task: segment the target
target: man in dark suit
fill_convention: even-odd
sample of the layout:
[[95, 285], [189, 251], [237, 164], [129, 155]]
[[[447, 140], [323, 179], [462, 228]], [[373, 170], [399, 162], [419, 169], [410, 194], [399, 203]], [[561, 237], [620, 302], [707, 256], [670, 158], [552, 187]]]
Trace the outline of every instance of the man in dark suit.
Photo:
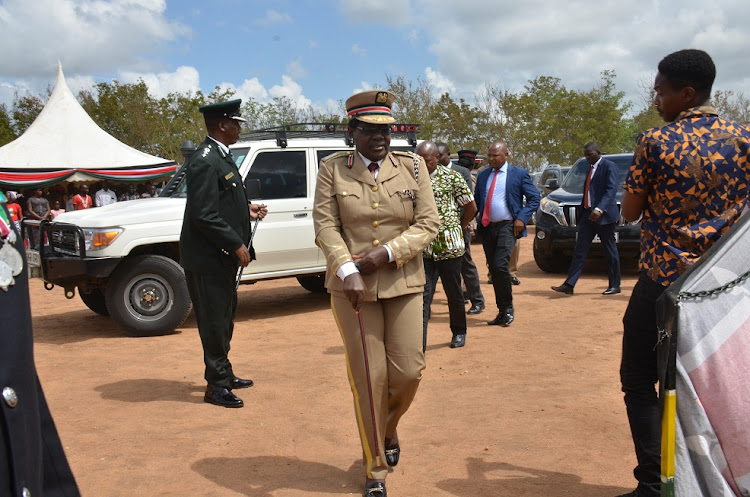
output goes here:
[[602, 295], [611, 295], [620, 293], [620, 262], [615, 237], [616, 222], [619, 220], [620, 214], [615, 198], [618, 187], [619, 172], [616, 164], [602, 157], [599, 145], [591, 141], [584, 146], [584, 155], [590, 167], [585, 183], [578, 225], [577, 240], [567, 278], [562, 285], [551, 287], [555, 291], [571, 295], [574, 291], [574, 287], [581, 273], [592, 242], [596, 235], [600, 237], [608, 267], [609, 285]]
[[477, 181], [475, 196], [479, 214], [478, 225], [478, 234], [481, 238], [491, 274], [498, 314], [496, 318], [488, 322], [489, 325], [509, 326], [514, 321], [514, 310], [512, 302], [512, 284], [509, 269], [509, 260], [515, 245], [516, 239], [526, 235], [526, 225], [540, 203], [540, 196], [529, 174], [525, 169], [508, 164], [509, 151], [505, 143], [497, 140], [489, 146], [487, 155], [490, 167], [480, 172]]
[[33, 339], [26, 260], [23, 242], [14, 224], [10, 222], [4, 195], [0, 192], [0, 306], [2, 310], [0, 340], [0, 388], [3, 394], [0, 402], [0, 492], [2, 496], [21, 496], [78, 497], [80, 494], [66, 457], [37, 375], [33, 355]]
[[[485, 301], [481, 289], [479, 276], [477, 268], [471, 256], [470, 248], [471, 242], [471, 228], [468, 224], [465, 230], [463, 230], [465, 249], [461, 264], [461, 276], [466, 287], [466, 296], [469, 300], [472, 306], [465, 312], [468, 314], [479, 314], [485, 309]], [[474, 183], [469, 169], [459, 164], [453, 163], [450, 158], [450, 149], [447, 143], [437, 143], [438, 151], [438, 161], [442, 166], [450, 167], [461, 175], [473, 194], [474, 189]], [[476, 152], [463, 150], [458, 152], [460, 157], [462, 153], [473, 152], [474, 159], [476, 156]], [[460, 211], [463, 215], [463, 206]]]
[[250, 236], [250, 220], [264, 217], [267, 212], [266, 206], [249, 203], [239, 170], [232, 157], [228, 146], [238, 141], [241, 128], [240, 99], [204, 106], [199, 109], [203, 114], [209, 135], [190, 157], [186, 167], [187, 199], [180, 241], [180, 264], [184, 268], [186, 281], [195, 312], [204, 352], [205, 378], [208, 384], [204, 398], [205, 402], [225, 407], [243, 407], [243, 402], [231, 390], [253, 386], [253, 381], [235, 377], [228, 355], [237, 303], [235, 284], [239, 265], [246, 267], [251, 261], [251, 252], [247, 246]]

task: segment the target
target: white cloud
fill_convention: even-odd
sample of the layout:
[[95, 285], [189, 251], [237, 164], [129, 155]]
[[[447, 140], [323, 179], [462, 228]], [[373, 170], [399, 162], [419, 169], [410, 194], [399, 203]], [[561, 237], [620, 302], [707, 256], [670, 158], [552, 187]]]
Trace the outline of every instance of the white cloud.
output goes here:
[[363, 58], [367, 56], [367, 51], [358, 44], [354, 44], [351, 48], [352, 53]]
[[173, 92], [186, 93], [194, 93], [200, 89], [199, 78], [199, 73], [194, 67], [186, 66], [182, 66], [177, 68], [174, 72], [148, 73], [122, 72], [120, 76], [121, 82], [126, 84], [130, 83], [134, 83], [141, 79], [145, 82], [151, 95], [157, 98], [162, 98]]
[[191, 34], [189, 28], [179, 23], [167, 20], [165, 16], [166, 4], [164, 0], [113, 0], [105, 2], [94, 0], [5, 0], [0, 8], [0, 46], [4, 47], [0, 73], [5, 78], [55, 77], [58, 58], [70, 74], [111, 73], [123, 68], [136, 71], [152, 69], [147, 57], [163, 48], [163, 44]]
[[430, 67], [425, 68], [425, 75], [427, 83], [429, 84], [440, 94], [447, 92], [450, 93], [455, 93], [456, 88], [453, 82], [441, 73], [438, 71], [434, 70]]
[[[529, 80], [542, 75], [558, 77], [567, 88], [589, 90], [599, 81], [602, 70], [613, 70], [617, 73], [616, 87], [639, 106], [642, 99], [639, 85], [644, 79], [652, 80], [659, 60], [670, 52], [684, 48], [700, 48], [709, 52], [717, 63], [716, 88], [735, 88], [748, 94], [746, 48], [750, 43], [750, 31], [746, 27], [745, 17], [735, 14], [746, 10], [746, 0], [727, 0], [710, 5], [701, 0], [684, 0], [678, 3], [653, 1], [649, 3], [581, 0], [557, 3], [540, 0], [527, 0], [521, 3], [504, 0], [490, 6], [483, 0], [413, 0], [414, 18], [437, 61], [433, 70], [455, 85], [457, 96], [473, 101], [473, 94], [486, 82], [519, 92]], [[414, 26], [403, 34], [407, 41], [412, 41]]]
[[412, 10], [410, 0], [391, 0], [387, 2], [369, 2], [345, 0], [340, 0], [339, 5], [341, 10], [350, 22], [357, 24], [379, 23], [396, 24], [403, 25], [409, 23], [412, 19]]
[[298, 56], [298, 58], [290, 62], [286, 67], [286, 74], [295, 79], [299, 79], [303, 78], [307, 76], [308, 72], [302, 64], [302, 58]]
[[255, 22], [255, 24], [260, 25], [268, 25], [280, 23], [285, 23], [292, 22], [292, 19], [290, 15], [286, 13], [282, 13], [272, 9], [268, 9], [264, 18], [258, 19]]
[[269, 95], [274, 98], [279, 98], [283, 97], [287, 98], [294, 103], [298, 107], [303, 108], [311, 105], [311, 101], [302, 94], [302, 87], [290, 77], [286, 75], [282, 75], [282, 84], [272, 86], [268, 91]]

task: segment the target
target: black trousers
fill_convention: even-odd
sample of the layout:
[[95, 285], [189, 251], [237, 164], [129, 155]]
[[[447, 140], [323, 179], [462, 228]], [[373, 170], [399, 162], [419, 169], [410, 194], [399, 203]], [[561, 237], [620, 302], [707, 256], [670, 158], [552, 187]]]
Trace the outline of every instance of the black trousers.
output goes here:
[[235, 289], [236, 268], [233, 272], [226, 269], [213, 273], [199, 273], [185, 269], [185, 274], [188, 290], [192, 300], [204, 352], [205, 372], [205, 378], [208, 384], [218, 387], [230, 388], [230, 383], [234, 375], [228, 356], [234, 326], [233, 322], [237, 306], [237, 297]]
[[509, 270], [509, 261], [516, 242], [512, 221], [500, 223], [492, 223], [486, 227], [480, 227], [480, 233], [495, 293], [496, 303], [499, 313], [513, 307], [511, 276]]
[[616, 223], [600, 224], [589, 220], [588, 215], [591, 211], [587, 210], [578, 222], [577, 239], [573, 256], [566, 281], [570, 286], [575, 286], [581, 274], [593, 240], [595, 236], [599, 234], [608, 268], [609, 287], [619, 287], [621, 280], [620, 262], [615, 237]]
[[433, 300], [438, 278], [440, 278], [448, 301], [450, 327], [453, 335], [466, 334], [467, 326], [463, 294], [461, 287], [461, 271], [462, 257], [448, 259], [436, 261], [432, 259], [424, 259], [426, 282], [423, 294], [423, 350], [426, 349], [427, 333], [427, 327], [431, 312], [431, 304]]
[[472, 258], [470, 247], [471, 245], [471, 236], [466, 229], [464, 231], [465, 253], [462, 257], [461, 274], [466, 287], [467, 295], [472, 305], [484, 305], [485, 301], [481, 290], [478, 270]]
[[655, 386], [658, 379], [656, 346], [658, 338], [656, 315], [656, 301], [665, 289], [642, 273], [633, 290], [627, 309], [623, 318], [624, 331], [620, 375], [626, 408], [638, 463], [634, 471], [634, 476], [639, 481], [638, 487], [643, 495], [658, 497], [660, 493], [660, 473], [661, 439], [660, 408]]

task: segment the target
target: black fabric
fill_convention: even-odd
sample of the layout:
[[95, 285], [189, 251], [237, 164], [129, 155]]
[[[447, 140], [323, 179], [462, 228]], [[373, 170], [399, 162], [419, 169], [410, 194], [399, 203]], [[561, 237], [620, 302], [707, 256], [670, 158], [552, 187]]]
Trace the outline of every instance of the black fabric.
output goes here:
[[461, 286], [461, 270], [462, 258], [458, 257], [437, 261], [430, 259], [424, 259], [426, 282], [423, 294], [423, 349], [426, 349], [427, 328], [431, 313], [431, 305], [434, 295], [438, 278], [441, 279], [448, 303], [450, 326], [453, 335], [465, 334], [467, 326], [464, 301]]
[[587, 209], [578, 222], [576, 243], [573, 256], [566, 281], [570, 286], [575, 286], [581, 274], [593, 240], [597, 234], [600, 238], [608, 268], [608, 288], [620, 287], [621, 281], [621, 273], [619, 256], [615, 239], [615, 231], [616, 227], [615, 223], [605, 224], [600, 224], [590, 221], [588, 217], [591, 211]]
[[656, 348], [658, 337], [656, 314], [656, 302], [666, 289], [652, 280], [642, 273], [634, 288], [623, 320], [624, 330], [620, 374], [628, 418], [638, 463], [633, 473], [639, 484], [638, 489], [645, 495], [659, 496], [661, 483], [660, 478], [661, 434], [659, 401], [655, 388], [657, 380], [657, 355]]
[[492, 280], [498, 312], [502, 312], [511, 307], [513, 303], [512, 296], [512, 284], [509, 269], [509, 261], [516, 242], [512, 221], [507, 223], [492, 223], [488, 226], [480, 229], [481, 237]]

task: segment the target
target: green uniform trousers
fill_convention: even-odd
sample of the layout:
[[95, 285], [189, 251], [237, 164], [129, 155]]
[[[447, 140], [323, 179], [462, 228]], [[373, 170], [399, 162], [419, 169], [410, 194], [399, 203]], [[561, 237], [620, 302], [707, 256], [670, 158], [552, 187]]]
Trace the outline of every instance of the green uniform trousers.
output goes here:
[[234, 326], [233, 322], [237, 306], [237, 295], [235, 289], [236, 270], [232, 271], [225, 269], [212, 273], [199, 273], [185, 269], [186, 282], [193, 305], [204, 352], [205, 372], [205, 378], [208, 384], [218, 387], [231, 388], [230, 382], [235, 377], [228, 356]]
[[[332, 309], [344, 343], [348, 375], [354, 399], [355, 412], [363, 450], [363, 461], [368, 479], [385, 479], [388, 471], [384, 450], [384, 439], [392, 437], [402, 416], [408, 409], [415, 396], [425, 365], [425, 359], [422, 347], [422, 316], [423, 298], [421, 293], [409, 294], [393, 298], [364, 303], [361, 309], [365, 330], [377, 430], [374, 434], [367, 384], [367, 379], [358, 317], [344, 293], [332, 293]], [[375, 436], [378, 441], [379, 454], [375, 453]]]

